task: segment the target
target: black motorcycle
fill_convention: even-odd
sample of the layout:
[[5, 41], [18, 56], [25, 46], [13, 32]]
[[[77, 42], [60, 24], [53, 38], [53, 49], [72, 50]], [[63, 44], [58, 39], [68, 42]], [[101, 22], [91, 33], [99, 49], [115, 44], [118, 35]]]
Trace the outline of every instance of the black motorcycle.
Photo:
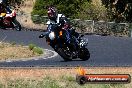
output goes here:
[[74, 36], [70, 34], [71, 39], [70, 43], [65, 42], [67, 41], [67, 40], [65, 36], [67, 35], [66, 32], [68, 30], [58, 30], [58, 26], [54, 24], [55, 25], [51, 24], [49, 25], [48, 26], [47, 32], [44, 32], [46, 33], [40, 35], [39, 38], [41, 38], [45, 37], [47, 42], [65, 61], [70, 61], [70, 60], [79, 58], [85, 61], [86, 59], [87, 61], [90, 57], [90, 54], [88, 49], [86, 47], [88, 43], [86, 42], [88, 41], [86, 41], [81, 38], [85, 35], [79, 35], [79, 37], [77, 38]]

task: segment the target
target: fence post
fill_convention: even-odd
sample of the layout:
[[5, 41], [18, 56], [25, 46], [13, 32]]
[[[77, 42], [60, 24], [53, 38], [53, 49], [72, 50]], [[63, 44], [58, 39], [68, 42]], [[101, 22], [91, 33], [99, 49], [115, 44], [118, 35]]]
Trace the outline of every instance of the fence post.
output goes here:
[[132, 37], [132, 29], [129, 29], [129, 37]]
[[132, 37], [132, 24], [131, 23], [127, 24], [129, 25], [128, 30], [129, 32], [128, 37]]
[[95, 24], [93, 19], [92, 24], [93, 22], [92, 27], [92, 33], [94, 33], [94, 26]]

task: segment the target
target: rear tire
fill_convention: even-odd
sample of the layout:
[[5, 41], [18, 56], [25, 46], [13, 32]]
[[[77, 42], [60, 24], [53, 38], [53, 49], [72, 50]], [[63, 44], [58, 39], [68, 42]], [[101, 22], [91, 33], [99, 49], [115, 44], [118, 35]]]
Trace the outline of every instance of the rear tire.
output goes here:
[[12, 21], [14, 22], [13, 23], [15, 30], [20, 31], [21, 31], [21, 25], [16, 19]]
[[62, 48], [58, 48], [57, 52], [64, 60], [65, 61], [71, 61], [72, 59], [72, 57], [65, 54], [64, 50]]
[[86, 48], [82, 49], [81, 48], [79, 58], [83, 60], [84, 61], [88, 60], [90, 57], [90, 53], [88, 49]]

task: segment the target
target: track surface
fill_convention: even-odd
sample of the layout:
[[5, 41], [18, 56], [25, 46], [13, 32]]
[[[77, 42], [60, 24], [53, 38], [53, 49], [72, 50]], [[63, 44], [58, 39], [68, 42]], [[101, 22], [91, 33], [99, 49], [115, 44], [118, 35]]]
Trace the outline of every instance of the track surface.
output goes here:
[[[132, 66], [132, 38], [121, 37], [103, 36], [89, 35], [85, 35], [86, 39], [87, 37], [89, 41], [88, 48], [91, 54], [91, 56], [89, 60], [87, 61], [81, 61], [78, 59], [68, 62], [64, 62], [62, 58], [59, 55], [53, 58], [47, 59], [32, 60], [26, 61], [7, 62], [2, 62], [0, 63], [0, 67], [36, 67], [41, 67], [52, 66], [57, 67], [62, 66], [60, 67], [71, 66]], [[14, 42], [18, 44], [22, 44], [27, 45], [31, 43], [33, 43], [43, 48], [49, 49], [52, 50], [52, 48], [46, 44], [45, 39], [39, 39], [38, 36], [43, 32], [35, 31], [24, 31], [6, 30], [0, 30], [0, 40], [4, 39], [5, 38], [4, 42]]]

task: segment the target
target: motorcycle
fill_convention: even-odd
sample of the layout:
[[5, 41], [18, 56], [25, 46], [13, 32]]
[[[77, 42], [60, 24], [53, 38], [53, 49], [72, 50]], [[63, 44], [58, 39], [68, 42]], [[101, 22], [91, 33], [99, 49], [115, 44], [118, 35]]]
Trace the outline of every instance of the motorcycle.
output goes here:
[[71, 38], [72, 41], [69, 43], [66, 42], [67, 40], [65, 36], [67, 35], [66, 32], [67, 34], [66, 30], [58, 30], [57, 25], [50, 24], [49, 26], [48, 24], [48, 31], [43, 34], [42, 34], [38, 37], [41, 38], [45, 37], [46, 39], [46, 40], [51, 47], [65, 60], [63, 61], [72, 61], [70, 60], [80, 58], [81, 60], [85, 60], [84, 61], [89, 59], [90, 58], [90, 54], [88, 49], [86, 47], [88, 43], [83, 39], [81, 38], [85, 35], [79, 35], [79, 36], [77, 39], [75, 36], [71, 35], [70, 34]]
[[0, 25], [0, 27], [4, 29], [9, 28], [13, 28], [18, 31], [21, 31], [21, 24], [17, 21], [16, 17], [16, 13], [15, 10], [11, 10], [10, 8], [6, 8], [7, 12], [5, 17], [3, 17], [2, 23], [4, 24]]

